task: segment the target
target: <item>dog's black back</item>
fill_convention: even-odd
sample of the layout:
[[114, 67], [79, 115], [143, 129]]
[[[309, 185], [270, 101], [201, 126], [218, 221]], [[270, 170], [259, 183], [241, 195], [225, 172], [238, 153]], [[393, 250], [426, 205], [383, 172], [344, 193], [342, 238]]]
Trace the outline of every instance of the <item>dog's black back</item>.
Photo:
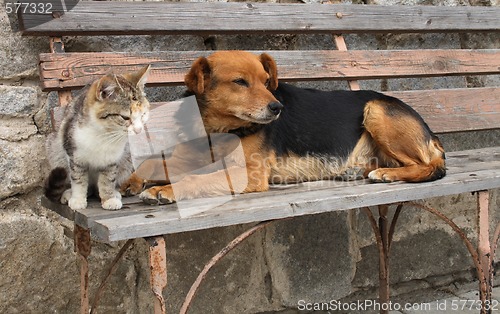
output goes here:
[[312, 154], [346, 157], [353, 149], [363, 132], [363, 108], [368, 101], [388, 97], [382, 94], [372, 91], [324, 91], [312, 89], [303, 89], [288, 84], [280, 83], [274, 95], [284, 106], [280, 117], [275, 121], [265, 126], [267, 144], [274, 149], [279, 156], [284, 154], [291, 153], [301, 156]]

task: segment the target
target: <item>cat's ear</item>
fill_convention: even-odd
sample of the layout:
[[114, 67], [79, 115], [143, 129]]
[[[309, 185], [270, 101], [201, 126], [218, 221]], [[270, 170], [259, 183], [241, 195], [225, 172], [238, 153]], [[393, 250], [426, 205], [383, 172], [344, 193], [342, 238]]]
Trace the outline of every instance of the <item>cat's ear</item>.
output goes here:
[[148, 78], [149, 72], [150, 74], [151, 65], [147, 65], [147, 66], [134, 73], [129, 73], [126, 77], [132, 85], [143, 90], [145, 85]]
[[116, 78], [114, 77], [112, 78], [108, 76], [105, 76], [98, 81], [96, 91], [96, 99], [100, 101], [111, 99], [115, 96], [116, 92], [122, 86], [119, 86]]

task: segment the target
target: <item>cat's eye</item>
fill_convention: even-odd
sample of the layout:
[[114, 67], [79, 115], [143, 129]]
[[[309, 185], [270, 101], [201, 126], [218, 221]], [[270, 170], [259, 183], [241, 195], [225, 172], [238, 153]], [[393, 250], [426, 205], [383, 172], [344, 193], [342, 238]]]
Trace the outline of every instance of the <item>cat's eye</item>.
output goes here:
[[134, 95], [132, 98], [133, 101], [137, 101], [139, 99]]
[[239, 78], [239, 79], [232, 80], [234, 81], [232, 82], [238, 85], [245, 87], [249, 87], [249, 83], [244, 79], [243, 78]]
[[115, 117], [120, 118], [126, 121], [130, 120], [130, 117], [128, 116], [123, 115], [119, 114], [108, 114], [104, 116], [100, 119], [106, 119]]

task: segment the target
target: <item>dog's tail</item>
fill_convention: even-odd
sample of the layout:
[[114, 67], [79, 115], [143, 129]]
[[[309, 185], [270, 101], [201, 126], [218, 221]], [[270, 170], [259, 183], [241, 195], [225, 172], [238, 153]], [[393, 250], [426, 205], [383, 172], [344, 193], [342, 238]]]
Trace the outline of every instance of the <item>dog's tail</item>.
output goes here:
[[68, 177], [68, 173], [66, 169], [62, 167], [57, 167], [52, 170], [45, 182], [44, 191], [44, 195], [50, 200], [55, 202], [59, 202], [64, 192], [69, 186]]
[[434, 181], [442, 178], [446, 175], [446, 171], [445, 156], [443, 152], [442, 157], [438, 157], [433, 159], [426, 165], [419, 165], [418, 170], [413, 173], [409, 172], [407, 177], [402, 179], [403, 181], [410, 182], [425, 182]]

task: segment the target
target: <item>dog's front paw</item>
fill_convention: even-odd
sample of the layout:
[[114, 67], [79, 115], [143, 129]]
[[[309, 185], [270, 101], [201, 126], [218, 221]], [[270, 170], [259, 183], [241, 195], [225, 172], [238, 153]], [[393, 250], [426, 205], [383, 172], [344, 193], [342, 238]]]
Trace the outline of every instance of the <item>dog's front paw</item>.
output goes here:
[[385, 168], [380, 168], [375, 170], [374, 170], [369, 173], [368, 176], [371, 182], [378, 183], [388, 183], [393, 182], [398, 180], [390, 174], [390, 170], [384, 169]]
[[143, 179], [142, 179], [134, 173], [133, 173], [128, 180], [123, 183], [120, 187], [120, 194], [124, 196], [132, 196], [137, 195], [143, 191], [144, 189], [145, 184]]
[[111, 198], [103, 202], [102, 203], [102, 208], [108, 210], [117, 210], [122, 208], [122, 203], [120, 198], [114, 197], [115, 198]]
[[87, 202], [86, 198], [72, 197], [71, 197], [68, 202], [68, 206], [73, 210], [78, 210], [85, 209], [87, 206]]
[[142, 201], [150, 205], [166, 204], [170, 204], [176, 201], [171, 185], [161, 186], [152, 187], [142, 192], [139, 196]]

